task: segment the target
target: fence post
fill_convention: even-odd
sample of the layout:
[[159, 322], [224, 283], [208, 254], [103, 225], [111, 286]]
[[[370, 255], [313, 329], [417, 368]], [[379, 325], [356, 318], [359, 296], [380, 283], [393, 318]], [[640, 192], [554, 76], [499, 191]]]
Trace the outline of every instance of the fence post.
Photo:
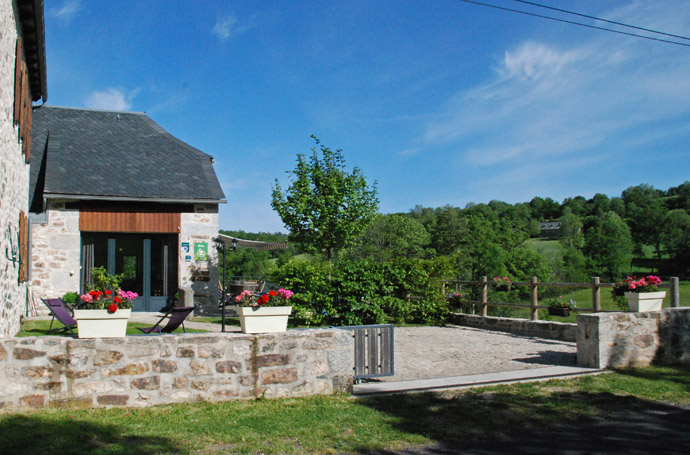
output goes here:
[[679, 281], [679, 277], [670, 277], [670, 307], [680, 307]]
[[600, 285], [599, 287], [600, 281], [600, 277], [592, 277], [592, 295], [593, 313], [597, 313], [601, 311], [601, 300]]
[[538, 294], [537, 277], [532, 276], [530, 280], [530, 294], [531, 316], [531, 320], [538, 321]]
[[481, 308], [481, 313], [482, 317], [486, 317], [488, 314], [488, 280], [487, 276], [481, 276], [480, 302]]

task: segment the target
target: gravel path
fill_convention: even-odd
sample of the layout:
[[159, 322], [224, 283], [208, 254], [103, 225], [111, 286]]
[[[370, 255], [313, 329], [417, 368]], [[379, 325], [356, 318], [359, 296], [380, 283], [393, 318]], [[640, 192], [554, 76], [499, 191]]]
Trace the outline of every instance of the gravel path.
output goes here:
[[576, 365], [576, 343], [545, 339], [457, 326], [441, 327], [396, 327], [394, 334], [395, 376], [379, 378], [383, 381], [398, 381], [456, 376], [519, 370], [557, 365]]

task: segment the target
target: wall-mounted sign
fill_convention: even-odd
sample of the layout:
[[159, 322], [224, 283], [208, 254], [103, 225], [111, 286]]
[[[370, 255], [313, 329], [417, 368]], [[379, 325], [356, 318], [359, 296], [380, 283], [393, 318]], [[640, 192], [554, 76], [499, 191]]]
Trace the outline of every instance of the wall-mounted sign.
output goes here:
[[190, 251], [190, 246], [189, 242], [182, 242], [181, 245], [181, 250], [183, 254], [189, 253]]
[[190, 256], [192, 255], [186, 255], [185, 258], [185, 262], [191, 262], [192, 257]]
[[208, 261], [208, 244], [205, 242], [199, 242], [194, 244], [194, 251], [195, 261], [199, 262]]

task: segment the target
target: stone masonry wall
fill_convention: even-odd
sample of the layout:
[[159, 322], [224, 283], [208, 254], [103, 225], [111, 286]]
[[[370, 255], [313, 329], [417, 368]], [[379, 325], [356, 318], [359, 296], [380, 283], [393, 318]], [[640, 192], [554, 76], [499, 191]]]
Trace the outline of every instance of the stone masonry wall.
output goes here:
[[493, 317], [484, 317], [476, 315], [458, 313], [453, 315], [453, 323], [458, 325], [490, 330], [500, 331], [530, 336], [567, 341], [576, 341], [577, 328], [575, 324], [549, 321], [535, 321], [524, 319]]
[[32, 262], [31, 279], [32, 289], [37, 310], [44, 315], [48, 310], [42, 305], [38, 299], [43, 298], [54, 298], [63, 296], [67, 292], [78, 292], [80, 284], [80, 259], [81, 244], [79, 226], [79, 210], [64, 210], [64, 203], [52, 202], [47, 211], [47, 224], [32, 224], [31, 249]]
[[20, 318], [26, 312], [27, 287], [26, 283], [18, 283], [19, 264], [6, 260], [5, 250], [18, 249], [18, 238], [20, 211], [28, 212], [29, 168], [22, 153], [17, 130], [13, 123], [13, 117], [16, 33], [17, 27], [11, 1], [0, 2], [0, 78], [0, 258], [0, 337], [11, 336], [19, 330]]
[[668, 365], [675, 364], [690, 364], [690, 308], [666, 308], [660, 312], [638, 313], [602, 313], [578, 315], [577, 346], [578, 365], [597, 368], [622, 367], [642, 367], [654, 364]]
[[221, 401], [261, 397], [274, 398], [350, 392], [353, 380], [353, 340], [351, 332], [335, 329], [310, 330], [291, 330], [283, 333], [254, 335], [223, 333], [183, 334], [155, 336], [130, 336], [114, 339], [75, 339], [64, 337], [32, 337], [0, 340], [0, 408], [4, 411], [49, 407], [78, 407], [82, 408], [119, 406], [140, 407], [160, 404], [199, 401]]
[[[188, 242], [190, 246], [190, 252], [184, 252], [180, 247], [179, 288], [193, 291], [194, 304], [198, 306], [196, 314], [203, 315], [218, 314], [218, 255], [214, 240], [218, 235], [218, 205], [197, 205], [194, 213], [182, 213], [181, 222], [180, 243]], [[208, 247], [208, 261], [195, 261], [193, 248], [196, 242], [205, 242]], [[190, 256], [189, 262], [185, 256]]]

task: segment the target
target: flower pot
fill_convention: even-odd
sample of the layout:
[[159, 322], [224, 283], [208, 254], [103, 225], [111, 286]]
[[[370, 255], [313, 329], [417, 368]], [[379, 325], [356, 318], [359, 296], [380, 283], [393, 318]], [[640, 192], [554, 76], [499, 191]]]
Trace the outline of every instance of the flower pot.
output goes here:
[[568, 317], [570, 313], [570, 309], [565, 307], [561, 308], [557, 307], [549, 307], [548, 310], [549, 315], [565, 317]]
[[131, 313], [131, 309], [118, 309], [115, 313], [110, 313], [104, 309], [74, 309], [74, 318], [77, 322], [78, 334], [78, 338], [110, 338], [123, 337], [126, 335], [127, 323]]
[[665, 298], [666, 293], [664, 290], [659, 292], [645, 292], [641, 293], [627, 292], [624, 295], [628, 301], [629, 311], [634, 312], [646, 312], [661, 311], [664, 297]]
[[285, 332], [287, 328], [287, 320], [292, 310], [292, 306], [280, 306], [278, 307], [239, 307], [238, 311], [241, 327], [243, 333], [262, 333]]
[[511, 285], [509, 284], [503, 284], [495, 286], [495, 290], [499, 292], [507, 292], [511, 290]]

